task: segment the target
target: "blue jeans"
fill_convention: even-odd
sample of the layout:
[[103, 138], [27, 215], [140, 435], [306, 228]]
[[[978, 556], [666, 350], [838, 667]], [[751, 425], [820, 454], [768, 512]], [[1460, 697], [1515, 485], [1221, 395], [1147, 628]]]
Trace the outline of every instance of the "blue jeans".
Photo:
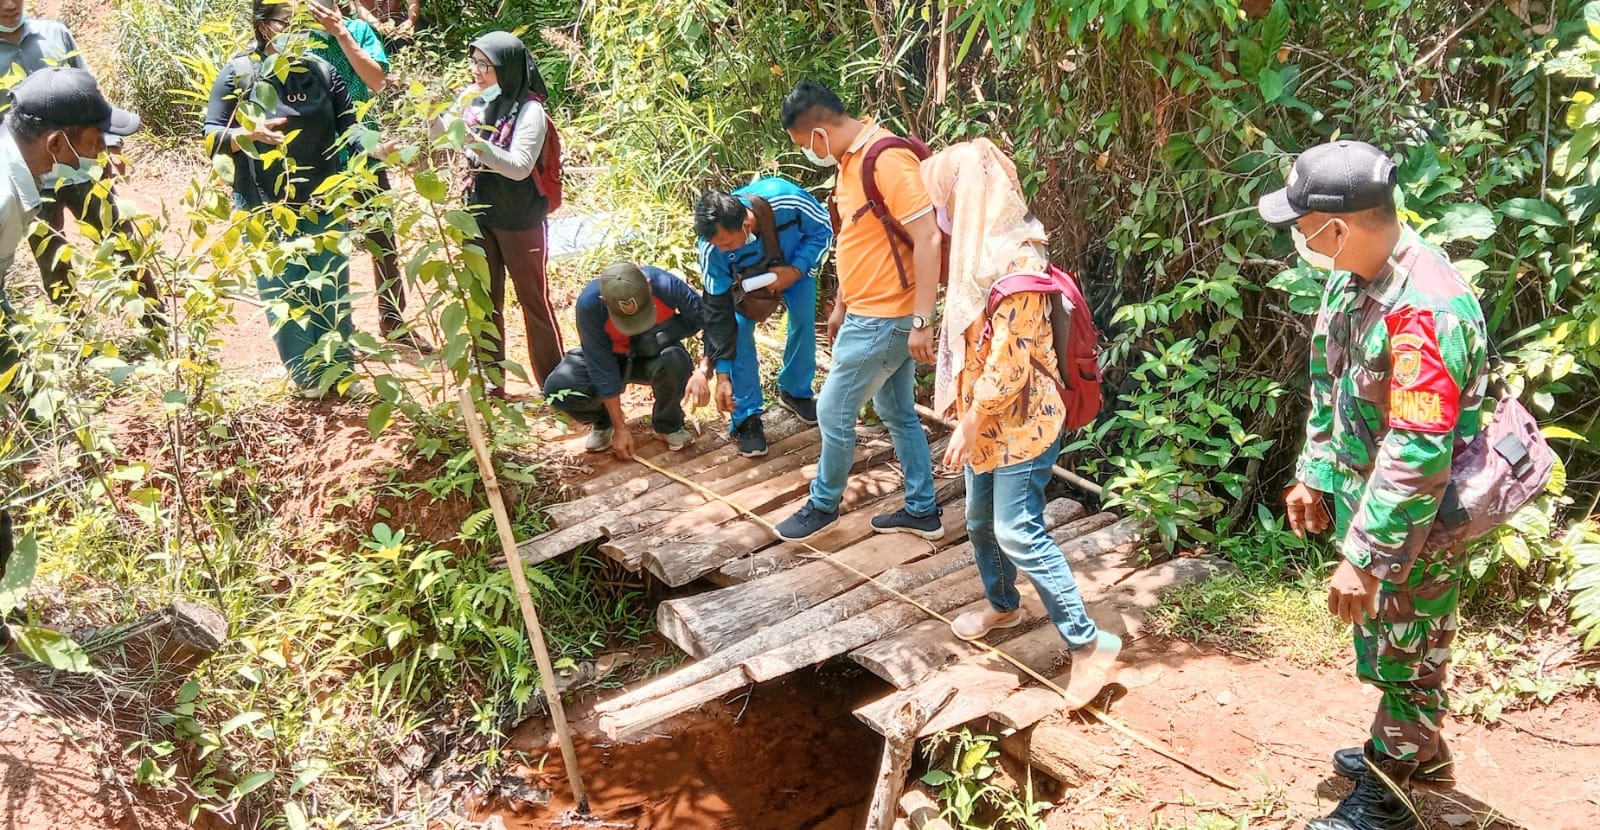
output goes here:
[[1049, 449], [1036, 458], [1003, 467], [989, 473], [976, 473], [969, 465], [966, 469], [967, 513], [968, 534], [989, 604], [997, 611], [1008, 612], [1021, 606], [1016, 586], [1018, 570], [1027, 575], [1034, 584], [1052, 622], [1072, 649], [1094, 642], [1099, 630], [1089, 617], [1072, 572], [1062, 552], [1047, 532], [1044, 524], [1045, 488], [1061, 446], [1059, 436]]
[[[338, 249], [338, 239], [328, 235], [329, 231], [343, 233], [343, 225], [324, 212], [311, 220], [300, 218], [295, 229], [279, 231], [285, 240], [317, 237], [315, 252], [295, 251], [277, 272], [257, 275], [257, 286], [266, 310], [276, 348], [294, 383], [301, 388], [316, 388], [342, 379], [352, 373], [353, 359], [348, 343], [353, 333], [349, 287], [349, 258]], [[337, 375], [331, 381], [324, 375], [331, 369]]]
[[932, 515], [937, 509], [929, 446], [915, 409], [914, 392], [915, 362], [907, 351], [912, 317], [874, 318], [847, 314], [834, 344], [833, 364], [818, 398], [818, 414], [822, 445], [816, 476], [810, 487], [810, 500], [815, 507], [830, 512], [837, 511], [845, 489], [856, 446], [856, 419], [865, 399], [872, 398], [877, 413], [889, 431], [905, 478], [906, 510], [916, 516]]
[[[777, 387], [795, 398], [812, 398], [816, 369], [816, 338], [815, 315], [817, 287], [814, 276], [808, 276], [798, 281], [783, 292], [788, 330]], [[734, 409], [729, 430], [749, 417], [764, 413], [764, 401], [755, 340], [756, 323], [737, 313], [737, 351], [729, 375], [733, 385]]]

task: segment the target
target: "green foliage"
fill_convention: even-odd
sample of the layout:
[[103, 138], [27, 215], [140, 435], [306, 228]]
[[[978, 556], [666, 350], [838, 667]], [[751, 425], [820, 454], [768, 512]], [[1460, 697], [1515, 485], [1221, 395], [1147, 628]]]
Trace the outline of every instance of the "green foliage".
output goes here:
[[[1000, 755], [997, 738], [963, 729], [958, 732], [941, 732], [927, 742], [924, 751], [935, 767], [922, 777], [922, 783], [934, 788], [937, 799], [945, 805], [941, 817], [962, 828], [993, 828], [997, 830], [1044, 830], [1043, 814], [1052, 806], [1049, 802], [1034, 799], [1031, 773], [1024, 792], [1018, 793], [995, 780], [997, 761]], [[937, 765], [937, 759], [946, 749], [949, 753], [945, 765]]]

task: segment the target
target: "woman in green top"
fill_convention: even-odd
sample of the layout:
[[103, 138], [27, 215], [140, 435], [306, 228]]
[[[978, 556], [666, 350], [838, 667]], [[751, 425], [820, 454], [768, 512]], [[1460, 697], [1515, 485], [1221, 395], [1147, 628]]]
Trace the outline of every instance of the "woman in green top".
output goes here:
[[[359, 107], [387, 86], [389, 63], [382, 41], [372, 26], [352, 14], [349, 0], [335, 0], [337, 8], [312, 0], [308, 0], [308, 10], [324, 30], [314, 33], [314, 53], [328, 61], [342, 77], [348, 87], [352, 101]], [[385, 210], [381, 215], [366, 217], [371, 224], [365, 234], [366, 245], [372, 256], [377, 280], [381, 335], [399, 345], [412, 347], [424, 354], [433, 353], [433, 346], [406, 326], [403, 314], [406, 306], [405, 288], [398, 262], [398, 249], [391, 226], [391, 217]], [[392, 188], [386, 167], [379, 166], [376, 170], [378, 193], [389, 192]], [[355, 206], [359, 211], [374, 194], [363, 194], [362, 203]], [[366, 125], [375, 128], [375, 124], [368, 117]]]

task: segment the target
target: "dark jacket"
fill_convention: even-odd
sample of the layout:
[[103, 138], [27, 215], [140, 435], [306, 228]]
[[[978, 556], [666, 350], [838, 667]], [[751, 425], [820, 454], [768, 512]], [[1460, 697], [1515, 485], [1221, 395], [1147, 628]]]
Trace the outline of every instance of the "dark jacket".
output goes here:
[[635, 356], [640, 340], [662, 334], [672, 341], [682, 341], [702, 331], [705, 324], [705, 309], [699, 292], [672, 273], [654, 266], [644, 265], [639, 267], [649, 280], [657, 311], [657, 326], [644, 334], [630, 338], [619, 332], [611, 322], [609, 313], [600, 293], [600, 279], [593, 280], [580, 294], [576, 303], [576, 314], [582, 351], [598, 398], [610, 398], [619, 395], [623, 388], [622, 363]]

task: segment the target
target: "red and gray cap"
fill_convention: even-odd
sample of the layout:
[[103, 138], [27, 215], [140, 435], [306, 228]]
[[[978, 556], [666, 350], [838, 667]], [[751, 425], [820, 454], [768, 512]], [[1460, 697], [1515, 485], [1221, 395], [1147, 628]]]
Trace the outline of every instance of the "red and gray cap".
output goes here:
[[607, 267], [600, 276], [600, 292], [609, 313], [610, 320], [623, 335], [630, 336], [641, 334], [655, 326], [657, 322], [656, 308], [648, 277], [633, 263], [618, 261]]
[[92, 75], [85, 70], [68, 67], [46, 67], [30, 74], [11, 89], [11, 107], [7, 114], [28, 118], [58, 127], [98, 127], [105, 133], [115, 136], [129, 136], [140, 129], [140, 117], [130, 112], [114, 107], [105, 99]]
[[1396, 164], [1374, 145], [1359, 141], [1341, 140], [1312, 147], [1298, 157], [1283, 188], [1265, 195], [1258, 200], [1258, 210], [1264, 220], [1273, 225], [1287, 224], [1309, 213], [1318, 212], [1334, 214], [1354, 212], [1393, 203], [1393, 189], [1397, 180]]

